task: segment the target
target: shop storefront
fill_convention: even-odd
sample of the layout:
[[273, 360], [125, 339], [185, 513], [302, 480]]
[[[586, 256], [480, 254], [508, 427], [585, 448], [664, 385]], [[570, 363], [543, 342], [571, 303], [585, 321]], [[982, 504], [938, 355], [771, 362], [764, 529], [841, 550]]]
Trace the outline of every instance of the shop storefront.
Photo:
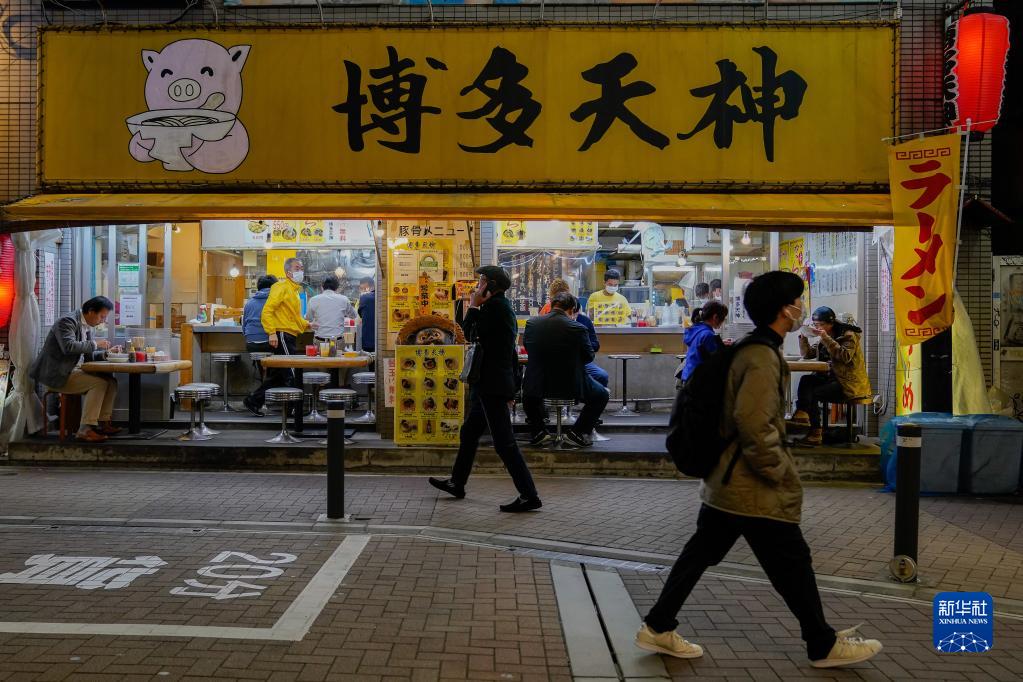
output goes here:
[[[608, 268], [621, 272], [620, 292], [630, 306], [619, 316], [597, 315], [603, 353], [642, 353], [644, 371], [630, 366], [633, 397], [668, 398], [683, 330], [698, 300], [697, 285], [720, 281], [718, 296], [732, 309], [726, 334], [738, 337], [746, 325], [739, 302], [744, 284], [767, 268], [784, 267], [808, 278], [810, 304], [826, 304], [859, 320], [866, 311], [863, 232], [891, 222], [884, 139], [894, 133], [895, 28], [887, 23], [740, 26], [616, 26], [381, 28], [44, 31], [41, 56], [41, 193], [4, 208], [5, 227], [16, 230], [52, 226], [91, 226], [92, 290], [118, 299], [118, 325], [178, 330], [185, 324], [200, 341], [184, 339], [181, 355], [206, 352], [238, 343], [215, 320], [232, 320], [260, 276], [294, 253], [321, 275], [340, 275], [349, 287], [367, 272], [378, 279], [377, 320], [378, 385], [386, 385], [396, 324], [422, 312], [454, 315], [458, 286], [478, 263], [502, 263], [516, 276], [513, 294], [522, 321], [541, 307], [555, 276], [586, 300], [599, 291]], [[402, 265], [401, 251], [442, 253], [428, 311], [392, 284], [424, 277]], [[382, 432], [389, 432], [391, 390], [380, 390]], [[68, 64], [76, 64], [76, 79], [64, 78]]]

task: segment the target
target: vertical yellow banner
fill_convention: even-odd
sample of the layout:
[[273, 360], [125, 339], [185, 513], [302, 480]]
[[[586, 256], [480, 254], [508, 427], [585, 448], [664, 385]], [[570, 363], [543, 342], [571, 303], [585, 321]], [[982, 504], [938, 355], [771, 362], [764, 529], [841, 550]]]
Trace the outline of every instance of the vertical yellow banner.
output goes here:
[[920, 412], [922, 375], [921, 368], [921, 349], [920, 344], [904, 346], [900, 345], [897, 348], [898, 357], [896, 372], [897, 388], [896, 397], [896, 415], [905, 415]]
[[917, 140], [894, 146], [889, 151], [890, 190], [893, 207], [895, 238], [893, 273], [893, 295], [899, 345], [919, 344], [949, 328], [953, 321], [954, 262], [957, 234], [958, 187], [960, 168], [960, 136], [953, 134]]

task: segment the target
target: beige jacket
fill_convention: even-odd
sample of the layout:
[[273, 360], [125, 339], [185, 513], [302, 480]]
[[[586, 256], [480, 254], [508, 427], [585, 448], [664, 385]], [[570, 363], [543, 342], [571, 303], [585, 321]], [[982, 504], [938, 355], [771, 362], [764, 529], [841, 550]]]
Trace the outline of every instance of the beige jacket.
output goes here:
[[802, 357], [809, 359], [830, 360], [832, 372], [848, 399], [872, 396], [872, 390], [865, 366], [865, 361], [860, 340], [861, 334], [848, 330], [837, 338], [822, 337], [820, 343], [812, 347], [804, 336], [800, 336], [799, 340]]
[[[723, 436], [736, 439], [724, 452], [717, 467], [701, 484], [701, 498], [707, 505], [729, 513], [795, 523], [800, 523], [803, 492], [793, 457], [785, 444], [785, 416], [789, 379], [789, 370], [779, 350], [762, 344], [751, 344], [738, 351], [730, 366], [724, 397], [724, 418], [721, 425]], [[721, 483], [737, 448], [740, 453], [728, 484]]]

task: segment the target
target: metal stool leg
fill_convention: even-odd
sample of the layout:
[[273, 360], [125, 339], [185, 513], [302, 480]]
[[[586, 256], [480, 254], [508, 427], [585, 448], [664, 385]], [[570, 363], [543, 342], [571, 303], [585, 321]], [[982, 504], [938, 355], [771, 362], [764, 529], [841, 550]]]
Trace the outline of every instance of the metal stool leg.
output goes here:
[[182, 441], [190, 441], [209, 440], [211, 436], [203, 435], [196, 431], [195, 424], [195, 420], [196, 404], [197, 400], [191, 399], [189, 428], [187, 432], [177, 437], [177, 440]]
[[[282, 427], [280, 433], [276, 436], [265, 442], [279, 444], [287, 444], [300, 443], [301, 440], [293, 436], [288, 432], [287, 421], [291, 405], [290, 403], [284, 403], [281, 407]], [[302, 401], [296, 402], [300, 407]]]
[[312, 408], [307, 421], [311, 423], [327, 423], [327, 418], [318, 412], [318, 408], [320, 385], [312, 385]]
[[209, 428], [205, 423], [204, 416], [206, 400], [199, 400], [199, 424], [195, 431], [201, 435], [212, 437], [220, 434], [220, 432]]
[[375, 384], [367, 384], [367, 411], [362, 415], [350, 420], [345, 420], [349, 423], [354, 423], [363, 424], [376, 422], [375, 407]]
[[229, 365], [228, 361], [223, 363], [224, 368], [223, 377], [223, 406], [220, 411], [223, 412], [232, 412], [237, 411], [232, 407], [231, 407], [228, 401], [229, 396], [228, 375]]
[[613, 416], [634, 416], [636, 412], [628, 408], [627, 385], [627, 370], [628, 360], [622, 359], [622, 405], [621, 409], [615, 412]]
[[562, 409], [559, 405], [555, 407], [556, 419], [556, 432], [553, 441], [551, 445], [551, 449], [557, 449], [561, 447], [564, 441], [563, 430]]

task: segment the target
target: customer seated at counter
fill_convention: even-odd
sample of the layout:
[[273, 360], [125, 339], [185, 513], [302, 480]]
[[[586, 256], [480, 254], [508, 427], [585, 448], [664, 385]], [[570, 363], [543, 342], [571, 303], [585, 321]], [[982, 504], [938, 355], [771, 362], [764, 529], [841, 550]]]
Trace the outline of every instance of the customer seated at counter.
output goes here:
[[[599, 351], [600, 345], [593, 323], [588, 316], [581, 312], [577, 298], [575, 307], [571, 312], [571, 318], [586, 328], [590, 345], [594, 354]], [[551, 312], [551, 301], [560, 293], [571, 293], [568, 283], [560, 278], [555, 278], [549, 287], [548, 293], [549, 298], [538, 314], [542, 316]], [[592, 361], [585, 366], [587, 375], [606, 388], [609, 383], [609, 376], [607, 372]]]
[[[631, 307], [628, 301], [619, 291], [621, 275], [616, 269], [608, 269], [604, 276], [604, 288], [591, 294], [588, 299], [586, 308], [588, 316], [593, 320], [597, 320], [599, 325], [602, 318], [607, 319], [607, 309], [613, 307], [621, 308], [621, 315], [627, 322], [631, 311]], [[611, 315], [612, 320], [616, 315]]]
[[366, 352], [375, 352], [375, 283], [371, 277], [363, 277], [360, 281], [359, 289], [360, 293], [357, 310], [361, 323], [361, 349]]
[[92, 328], [104, 323], [115, 306], [107, 297], [98, 296], [86, 301], [79, 312], [62, 317], [56, 321], [47, 335], [42, 349], [29, 370], [29, 376], [50, 390], [71, 395], [84, 395], [80, 427], [75, 439], [90, 442], [102, 442], [122, 430], [112, 425], [112, 412], [117, 393], [117, 381], [110, 375], [91, 374], [81, 370], [78, 365], [83, 361], [101, 361], [106, 359], [107, 351], [119, 351], [121, 347], [113, 346], [105, 339], [93, 340]]
[[692, 315], [692, 326], [685, 330], [683, 338], [686, 348], [686, 355], [684, 365], [676, 376], [684, 382], [688, 380], [697, 367], [705, 361], [708, 356], [722, 348], [724, 344], [716, 332], [722, 326], [728, 315], [728, 307], [716, 301], [710, 301], [701, 308], [697, 308]]
[[565, 434], [568, 444], [583, 448], [592, 444], [591, 434], [610, 397], [609, 391], [587, 375], [584, 367], [595, 359], [585, 327], [571, 319], [571, 314], [578, 306], [578, 300], [568, 292], [562, 292], [553, 297], [551, 313], [528, 320], [524, 332], [524, 344], [529, 357], [523, 384], [523, 408], [533, 431], [530, 444], [536, 446], [546, 443], [550, 438], [544, 422], [544, 399], [575, 399], [583, 402], [584, 406], [574, 425]]
[[242, 316], [242, 329], [248, 352], [272, 352], [269, 343], [269, 336], [262, 324], [261, 315], [266, 302], [269, 296], [271, 287], [278, 281], [275, 276], [267, 274], [260, 277], [257, 282], [257, 290], [244, 306]]
[[327, 276], [322, 283], [322, 293], [311, 298], [307, 306], [306, 317], [317, 338], [325, 339], [340, 338], [344, 332], [346, 318], [354, 318], [356, 313], [348, 297], [337, 292], [341, 282], [338, 277], [332, 274]]

